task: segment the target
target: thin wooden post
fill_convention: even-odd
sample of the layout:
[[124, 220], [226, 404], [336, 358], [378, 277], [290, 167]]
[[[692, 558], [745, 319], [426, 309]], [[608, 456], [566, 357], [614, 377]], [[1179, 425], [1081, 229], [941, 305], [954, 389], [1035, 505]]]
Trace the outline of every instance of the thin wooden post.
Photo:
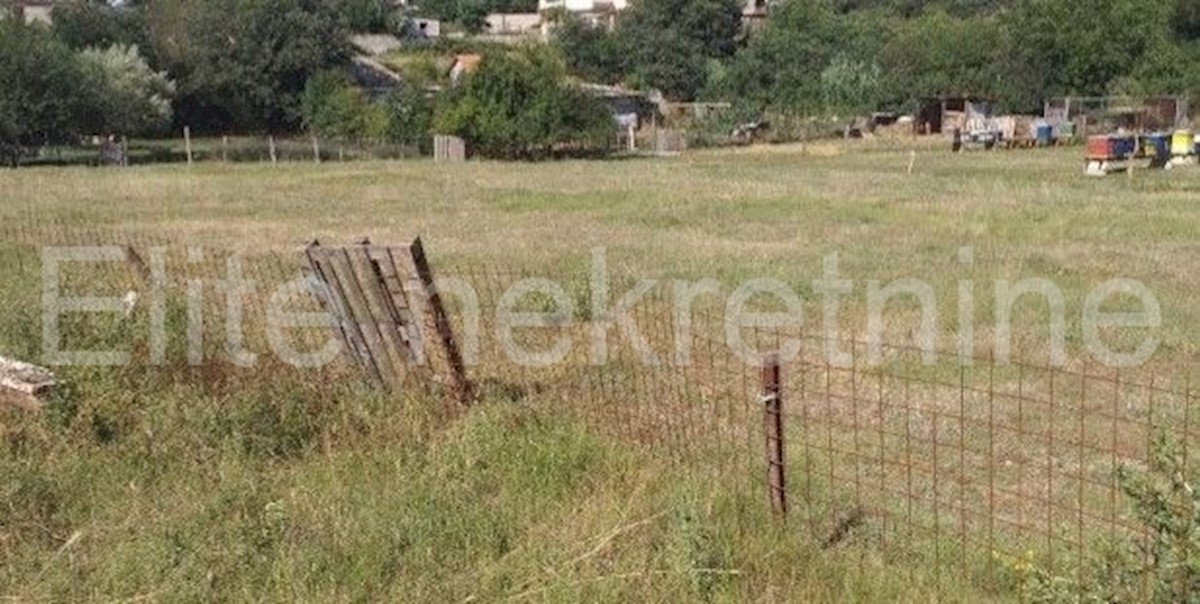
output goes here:
[[775, 514], [786, 518], [788, 510], [785, 475], [784, 440], [781, 389], [781, 370], [778, 355], [772, 354], [764, 358], [761, 371], [762, 389], [762, 400], [764, 408], [764, 432], [766, 440], [768, 471], [768, 486], [772, 509]]
[[270, 135], [268, 139], [270, 160], [272, 164], [277, 164], [278, 162], [276, 143], [273, 135]]
[[314, 158], [314, 163], [319, 164], [321, 163], [320, 148], [318, 139], [314, 136], [312, 139], [312, 146]]
[[129, 163], [129, 149], [128, 140], [127, 136], [123, 135], [121, 139], [121, 165], [124, 167], [128, 167]]
[[464, 360], [454, 338], [453, 331], [439, 293], [421, 240], [417, 238], [409, 247], [409, 253], [415, 274], [423, 291], [424, 303], [426, 315], [425, 324], [432, 328], [432, 336], [437, 338], [436, 342], [445, 363], [446, 379], [453, 398], [463, 407], [467, 407], [473, 402], [474, 396], [473, 388], [467, 377]]
[[193, 165], [193, 156], [190, 132], [190, 126], [184, 126], [183, 131], [185, 142], [185, 151], [188, 165]]
[[222, 161], [226, 163], [229, 161], [228, 154], [229, 143], [229, 139], [227, 135], [222, 135]]

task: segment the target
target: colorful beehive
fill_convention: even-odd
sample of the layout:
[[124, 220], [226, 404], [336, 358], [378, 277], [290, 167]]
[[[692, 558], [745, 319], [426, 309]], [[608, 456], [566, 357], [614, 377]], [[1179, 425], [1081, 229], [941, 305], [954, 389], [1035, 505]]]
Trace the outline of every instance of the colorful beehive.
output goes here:
[[1165, 133], [1151, 133], [1143, 136], [1142, 141], [1142, 156], [1150, 158], [1164, 158], [1169, 156], [1170, 146], [1174, 141]]
[[1195, 139], [1190, 131], [1184, 130], [1178, 130], [1172, 135], [1170, 149], [1171, 155], [1178, 156], [1187, 156], [1192, 155], [1195, 151]]
[[1065, 121], [1057, 124], [1055, 135], [1058, 140], [1069, 141], [1075, 137], [1076, 128], [1074, 123], [1069, 121]]
[[1131, 158], [1135, 155], [1137, 148], [1137, 143], [1135, 138], [1131, 136], [1111, 135], [1101, 135], [1088, 138], [1086, 153], [1089, 160], [1115, 160]]
[[1043, 122], [1037, 122], [1034, 127], [1035, 138], [1039, 146], [1051, 146], [1053, 143], [1053, 128], [1049, 123]]
[[1112, 145], [1111, 140], [1108, 136], [1102, 135], [1089, 137], [1087, 141], [1086, 154], [1088, 159], [1103, 160], [1112, 158]]

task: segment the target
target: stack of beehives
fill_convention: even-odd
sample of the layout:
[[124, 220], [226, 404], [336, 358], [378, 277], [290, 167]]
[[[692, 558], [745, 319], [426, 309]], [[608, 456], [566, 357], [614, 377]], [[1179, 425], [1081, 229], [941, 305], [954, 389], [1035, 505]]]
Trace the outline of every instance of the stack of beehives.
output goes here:
[[967, 114], [964, 112], [947, 110], [943, 113], [942, 126], [942, 132], [948, 135], [953, 135], [954, 131], [962, 132], [966, 132], [967, 120]]
[[995, 119], [1002, 138], [1007, 146], [1031, 146], [1036, 143], [1035, 130], [1035, 117], [1026, 115], [1006, 115]]

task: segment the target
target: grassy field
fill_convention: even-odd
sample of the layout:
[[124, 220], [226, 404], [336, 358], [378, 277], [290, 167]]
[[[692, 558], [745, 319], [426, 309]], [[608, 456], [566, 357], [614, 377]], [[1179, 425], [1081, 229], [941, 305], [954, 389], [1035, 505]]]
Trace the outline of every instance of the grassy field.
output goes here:
[[[447, 418], [429, 398], [416, 395], [392, 401], [324, 373], [186, 367], [72, 370], [71, 388], [39, 418], [0, 411], [0, 600], [112, 600], [697, 601], [899, 601], [1017, 599], [1001, 581], [982, 593], [959, 578], [869, 550], [869, 543], [826, 551], [797, 524], [782, 528], [772, 520], [757, 485], [682, 472], [651, 450], [610, 438], [592, 420], [550, 403], [492, 392], [465, 417]], [[995, 279], [1050, 278], [1066, 295], [1071, 365], [1085, 362], [1078, 316], [1089, 289], [1110, 278], [1141, 280], [1162, 304], [1161, 350], [1138, 372], [1181, 382], [1196, 374], [1200, 326], [1200, 168], [1085, 179], [1078, 149], [952, 155], [941, 148], [893, 149], [876, 142], [695, 151], [676, 158], [533, 164], [405, 162], [144, 167], [123, 170], [33, 169], [0, 173], [0, 232], [13, 239], [10, 250], [27, 249], [44, 233], [100, 231], [171, 244], [281, 254], [309, 240], [399, 242], [419, 233], [437, 266], [556, 275], [586, 271], [592, 248], [604, 247], [614, 274], [719, 279], [728, 291], [745, 279], [770, 276], [795, 287], [810, 322], [821, 318], [821, 299], [812, 286], [827, 256], [837, 253], [842, 277], [856, 282], [842, 309], [842, 326], [850, 338], [862, 338], [866, 328], [865, 282], [917, 278], [932, 285], [945, 318], [938, 323], [939, 346], [953, 350], [959, 281], [976, 281], [978, 354], [987, 355], [994, 309], [988, 294]], [[1021, 303], [1013, 319], [1019, 357], [1045, 362], [1047, 312], [1040, 303]], [[26, 309], [0, 319], [0, 355], [37, 351], [37, 317]], [[37, 287], [34, 271], [24, 264], [0, 286], [6, 305], [27, 305]], [[911, 336], [911, 307], [897, 310], [889, 335]], [[974, 249], [970, 266], [959, 260], [962, 247]]]
[[[855, 281], [855, 293], [847, 298], [848, 329], [861, 331], [865, 282], [913, 277], [931, 283], [945, 307], [953, 308], [958, 280], [974, 279], [980, 294], [979, 323], [989, 323], [988, 291], [993, 280], [1044, 276], [1063, 289], [1075, 320], [1088, 290], [1107, 279], [1124, 276], [1142, 281], [1157, 295], [1163, 307], [1163, 361], [1195, 358], [1200, 309], [1189, 301], [1197, 289], [1200, 218], [1194, 207], [1200, 171], [1146, 172], [1097, 180], [1083, 177], [1078, 149], [953, 156], [939, 148], [919, 150], [909, 175], [909, 152], [826, 144], [691, 153], [678, 159], [532, 164], [469, 163], [458, 167], [412, 162], [228, 167], [219, 164], [112, 171], [82, 169], [18, 171], [6, 174], [0, 216], [9, 225], [22, 223], [17, 214], [33, 212], [39, 221], [118, 228], [157, 235], [171, 242], [255, 250], [288, 250], [315, 237], [330, 243], [368, 237], [379, 243], [423, 235], [436, 262], [558, 273], [563, 266], [585, 268], [592, 247], [606, 247], [610, 264], [627, 274], [717, 278], [730, 285], [751, 277], [778, 277], [815, 302], [810, 283], [821, 276], [823, 258], [837, 252], [842, 275]], [[974, 247], [974, 264], [964, 267], [957, 254], [964, 245]], [[951, 312], [943, 328], [953, 329]]]

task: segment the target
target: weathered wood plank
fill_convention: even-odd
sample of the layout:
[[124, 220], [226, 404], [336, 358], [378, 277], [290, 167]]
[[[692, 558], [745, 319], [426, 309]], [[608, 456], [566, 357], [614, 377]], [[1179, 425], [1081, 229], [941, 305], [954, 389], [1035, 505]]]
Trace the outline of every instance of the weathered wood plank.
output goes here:
[[351, 351], [364, 371], [372, 381], [379, 385], [385, 384], [367, 346], [362, 329], [352, 310], [348, 307], [346, 285], [340, 278], [333, 263], [333, 259], [340, 250], [336, 248], [317, 247], [310, 249], [310, 256], [313, 260], [319, 274], [331, 290], [340, 321], [348, 336]]
[[372, 317], [374, 328], [383, 346], [383, 358], [378, 358], [382, 362], [387, 361], [391, 372], [394, 386], [399, 388], [407, 371], [407, 362], [410, 355], [401, 335], [397, 317], [391, 304], [377, 270], [365, 246], [346, 247], [346, 255], [356, 275], [367, 307]]
[[332, 333], [343, 343], [343, 350], [352, 357], [355, 362], [360, 363], [343, 315], [331, 287], [320, 269], [319, 264], [313, 253], [314, 248], [319, 247], [319, 242], [315, 241], [303, 248], [301, 252], [304, 260], [302, 272], [310, 284], [312, 293], [316, 298], [321, 308], [329, 315]]
[[57, 383], [53, 374], [50, 370], [24, 362], [0, 356], [0, 386], [28, 395], [37, 396], [54, 387]]
[[383, 247], [370, 247], [367, 252], [377, 270], [382, 276], [384, 287], [399, 320], [401, 335], [411, 356], [410, 363], [421, 367], [427, 364], [427, 359], [425, 354], [423, 329], [418, 322], [413, 311], [413, 303], [408, 298], [404, 285], [404, 277], [400, 274], [389, 248]]
[[344, 299], [348, 306], [364, 342], [369, 359], [369, 364], [372, 369], [387, 386], [394, 387], [399, 383], [378, 325], [377, 317], [375, 317], [364, 293], [364, 287], [360, 280], [360, 276], [355, 272], [349, 248], [341, 247], [330, 251], [329, 258], [345, 295]]
[[443, 363], [444, 375], [452, 394], [459, 404], [465, 406], [470, 405], [474, 397], [473, 389], [466, 375], [465, 364], [453, 334], [453, 330], [439, 294], [421, 239], [417, 237], [404, 251], [405, 263], [410, 266], [422, 291], [424, 318], [424, 323], [428, 326]]
[[338, 338], [346, 352], [358, 361], [345, 325], [338, 311], [337, 301], [332, 299], [333, 294], [331, 288], [320, 273], [316, 262], [311, 254], [311, 250], [320, 246], [319, 241], [315, 240], [300, 250], [302, 257], [302, 273], [321, 309], [329, 315], [331, 332]]

